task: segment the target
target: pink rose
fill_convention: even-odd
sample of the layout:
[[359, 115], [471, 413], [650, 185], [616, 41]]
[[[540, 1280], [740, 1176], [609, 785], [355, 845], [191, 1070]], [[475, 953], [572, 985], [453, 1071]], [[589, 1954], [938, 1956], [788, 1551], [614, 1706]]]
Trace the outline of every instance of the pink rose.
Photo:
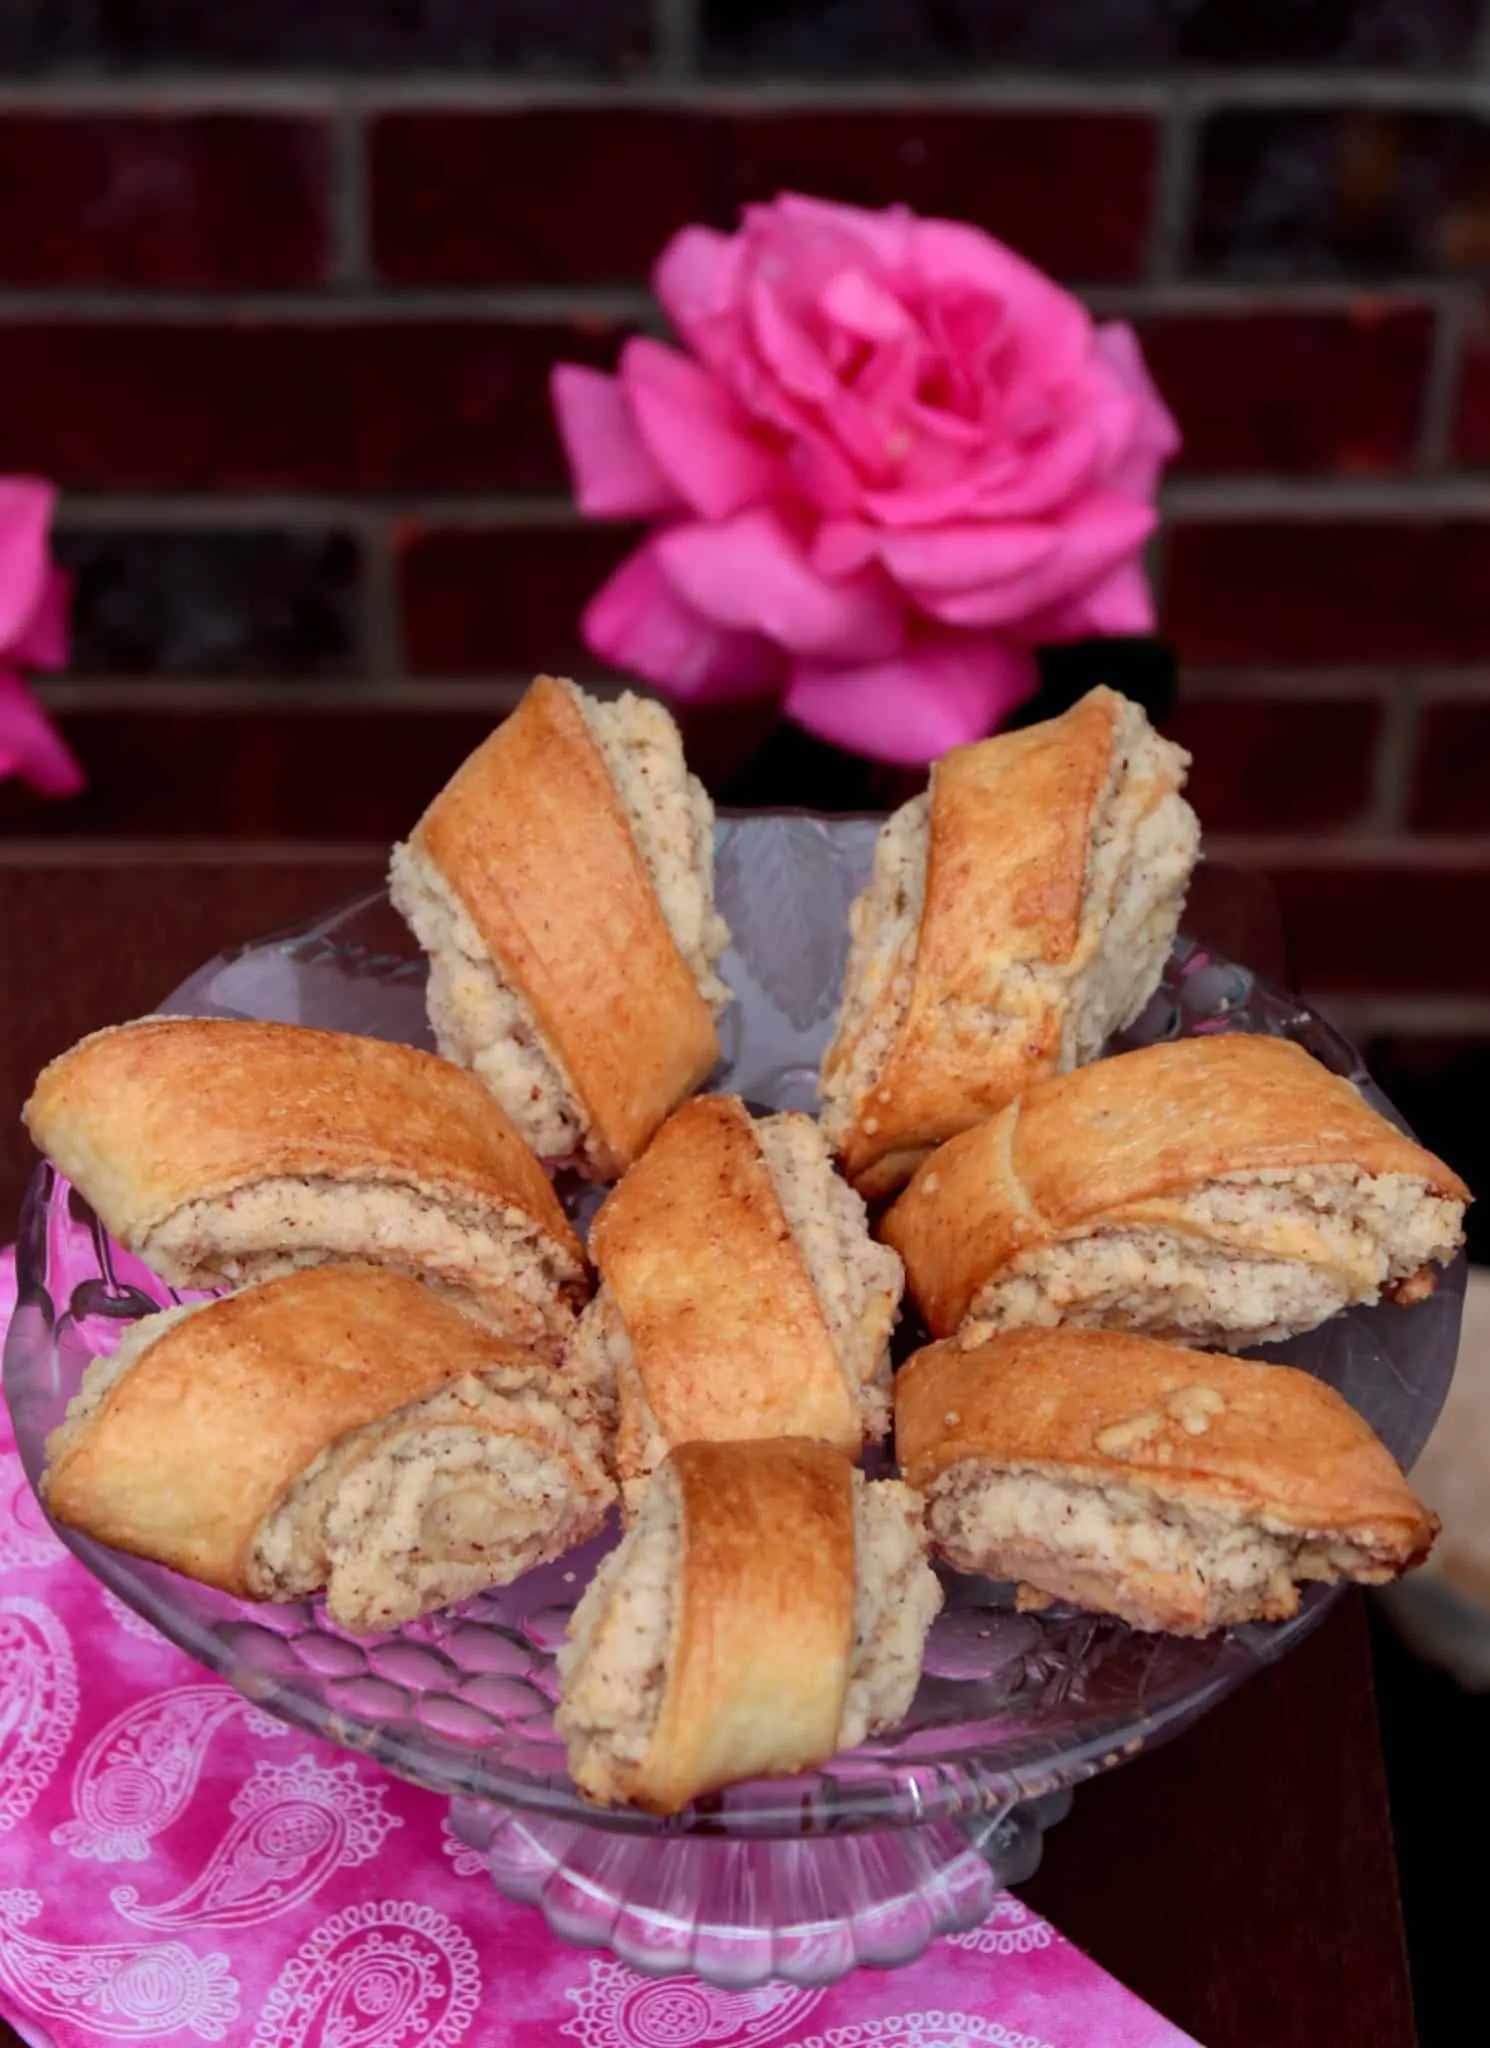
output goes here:
[[50, 484], [28, 477], [0, 477], [0, 778], [18, 774], [45, 796], [70, 796], [83, 786], [83, 776], [77, 761], [28, 692], [19, 672], [22, 667], [60, 668], [67, 659], [67, 580], [51, 562], [48, 538], [56, 491]]
[[555, 367], [552, 393], [581, 509], [596, 518], [655, 518], [657, 529], [596, 594], [583, 617], [586, 641], [598, 656], [685, 701], [780, 693], [788, 716], [825, 739], [893, 763], [918, 764], [991, 730], [1034, 689], [1037, 644], [1152, 630], [1153, 606], [1142, 564], [1158, 473], [1179, 439], [1127, 325], [1097, 326], [1073, 297], [982, 231], [893, 209], [877, 213], [791, 195], [748, 209], [736, 235], [686, 228], [662, 252], [653, 284], [689, 354], [642, 337], [627, 342], [615, 377], [570, 364]]

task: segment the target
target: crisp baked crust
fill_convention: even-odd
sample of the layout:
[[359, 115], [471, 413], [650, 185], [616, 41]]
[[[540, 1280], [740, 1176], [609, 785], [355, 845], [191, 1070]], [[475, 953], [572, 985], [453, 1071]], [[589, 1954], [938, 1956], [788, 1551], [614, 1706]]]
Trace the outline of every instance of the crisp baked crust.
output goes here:
[[390, 1041], [265, 1021], [151, 1017], [94, 1034], [47, 1066], [22, 1113], [34, 1141], [81, 1190], [113, 1235], [132, 1246], [185, 1203], [219, 1197], [259, 1181], [292, 1177], [370, 1185], [394, 1183], [522, 1211], [575, 1262], [584, 1256], [543, 1170], [494, 1101], [471, 1075], [432, 1055]]
[[[901, 1184], [928, 1149], [998, 1110], [1033, 1082], [1072, 1062], [1065, 1029], [1080, 975], [1090, 968], [1101, 942], [1100, 919], [1085, 914], [1096, 821], [1112, 787], [1119, 730], [1132, 707], [1109, 689], [1097, 688], [1060, 718], [948, 752], [932, 769], [925, 886], [904, 1013], [870, 1089], [850, 1105], [840, 1146], [845, 1172], [862, 1193], [879, 1195]], [[1193, 816], [1177, 797], [1187, 756], [1156, 738], [1139, 718], [1157, 765], [1138, 797], [1139, 813], [1168, 800], [1193, 833]], [[841, 1084], [865, 1030], [877, 1028], [873, 1008], [831, 1044], [822, 1066], [825, 1102]]]
[[515, 711], [461, 767], [419, 821], [411, 841], [439, 870], [507, 979], [519, 990], [585, 1114], [587, 1168], [600, 1178], [614, 1178], [633, 1162], [669, 1111], [701, 1084], [720, 1057], [713, 1016], [669, 928], [604, 759], [569, 686], [540, 676]]
[[[380, 1268], [347, 1265], [312, 1268], [211, 1303], [170, 1324], [104, 1392], [52, 1435], [43, 1492], [53, 1516], [116, 1548], [127, 1550], [239, 1595], [261, 1596], [250, 1569], [254, 1542], [264, 1521], [322, 1451], [365, 1425], [382, 1420], [466, 1376], [517, 1366], [548, 1371], [529, 1354], [496, 1339], [412, 1279]], [[503, 1426], [520, 1435], [529, 1427], [519, 1411]]]
[[[1206, 1231], [1179, 1203], [1218, 1177], [1339, 1165], [1374, 1175], [1403, 1175], [1458, 1203], [1470, 1198], [1458, 1175], [1371, 1109], [1357, 1090], [1289, 1040], [1250, 1034], [1221, 1034], [1146, 1047], [1043, 1081], [991, 1120], [952, 1139], [924, 1164], [881, 1223], [881, 1234], [905, 1259], [909, 1284], [932, 1332], [944, 1336], [955, 1330], [980, 1292], [1022, 1255], [1078, 1234], [1136, 1226], [1170, 1228], [1200, 1243]], [[1293, 1256], [1308, 1260], [1312, 1243], [1302, 1230], [1293, 1239]], [[1234, 1242], [1217, 1228], [1215, 1242]]]
[[856, 1581], [852, 1467], [842, 1454], [823, 1444], [790, 1439], [746, 1444], [685, 1443], [670, 1454], [682, 1500], [682, 1551], [676, 1612], [663, 1696], [648, 1748], [639, 1765], [619, 1776], [611, 1794], [657, 1813], [672, 1813], [709, 1790], [759, 1775], [791, 1774], [825, 1761], [837, 1747], [853, 1644]]
[[598, 1212], [591, 1231], [591, 1251], [626, 1330], [634, 1370], [620, 1381], [619, 1476], [632, 1480], [647, 1432], [632, 1410], [641, 1398], [663, 1446], [696, 1439], [741, 1440], [779, 1436], [813, 1436], [857, 1455], [864, 1429], [819, 1298], [793, 1236], [749, 1114], [737, 1098], [708, 1095], [689, 1102], [673, 1116]]
[[[1410, 1568], [1426, 1555], [1438, 1528], [1368, 1424], [1330, 1387], [1299, 1370], [1198, 1352], [1121, 1333], [1080, 1330], [1012, 1330], [985, 1337], [972, 1325], [960, 1338], [931, 1345], [909, 1360], [896, 1379], [896, 1447], [908, 1481], [928, 1493], [934, 1534], [948, 1486], [972, 1490], [991, 1479], [1062, 1489], [1066, 1512], [1008, 1522], [990, 1552], [972, 1556], [955, 1541], [948, 1553], [959, 1567], [1030, 1580], [1039, 1591], [1117, 1612], [1140, 1626], [1194, 1632], [1236, 1620], [1271, 1618], [1295, 1611], [1291, 1579], [1349, 1576], [1378, 1582]], [[1150, 1541], [1104, 1551], [1080, 1525], [1081, 1506], [1135, 1499], [1149, 1536], [1186, 1517], [1194, 1558]], [[1230, 1591], [1206, 1570], [1205, 1546], [1256, 1545], [1258, 1553]]]

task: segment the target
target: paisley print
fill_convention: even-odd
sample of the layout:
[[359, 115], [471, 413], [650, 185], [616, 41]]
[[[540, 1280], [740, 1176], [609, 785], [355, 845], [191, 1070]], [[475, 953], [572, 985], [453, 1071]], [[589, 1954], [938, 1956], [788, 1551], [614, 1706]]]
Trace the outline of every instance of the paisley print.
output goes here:
[[53, 1828], [52, 1841], [78, 1857], [106, 1862], [146, 1860], [152, 1840], [179, 1818], [190, 1802], [212, 1734], [236, 1714], [249, 1717], [256, 1733], [282, 1737], [290, 1732], [221, 1683], [197, 1683], [171, 1688], [125, 1708], [96, 1733], [82, 1756], [71, 1783], [74, 1818]]
[[410, 1900], [384, 1900], [352, 1906], [322, 1923], [301, 1947], [268, 1996], [252, 2040], [252, 2048], [450, 2048], [467, 2033], [480, 2003], [481, 1979], [475, 1948], [468, 1936], [444, 1914]]
[[185, 2030], [208, 2042], [222, 2041], [239, 2013], [238, 1988], [225, 1955], [216, 1952], [200, 1956], [178, 1941], [77, 1945], [41, 1939], [26, 1930], [42, 1911], [41, 1897], [29, 1890], [0, 1891], [0, 1978], [25, 2010], [44, 2019], [67, 2020], [103, 2036], [153, 2043]]
[[362, 1782], [353, 1763], [325, 1767], [305, 1755], [287, 1767], [261, 1762], [231, 1804], [234, 1822], [196, 1878], [175, 1897], [159, 1905], [141, 1904], [136, 1886], [117, 1886], [109, 1896], [119, 1914], [138, 1925], [177, 1930], [196, 1925], [247, 1926], [273, 1917], [308, 1898], [336, 1869], [364, 1864], [376, 1854], [390, 1830], [403, 1824], [385, 1811], [385, 1787]]
[[0, 1597], [0, 1834], [11, 1830], [26, 1817], [52, 1777], [73, 1735], [79, 1704], [75, 1661], [68, 1632], [61, 1620], [42, 1602], [23, 1596]]

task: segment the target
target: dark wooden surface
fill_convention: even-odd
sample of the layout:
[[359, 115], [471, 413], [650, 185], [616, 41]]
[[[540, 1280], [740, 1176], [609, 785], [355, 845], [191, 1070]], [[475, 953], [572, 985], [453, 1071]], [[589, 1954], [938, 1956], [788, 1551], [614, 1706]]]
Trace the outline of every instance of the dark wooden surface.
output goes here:
[[[1367, 1639], [1359, 1603], [1351, 1600], [1303, 1647], [1168, 1747], [1080, 1790], [1071, 1816], [1050, 1834], [1043, 1866], [1024, 1894], [1076, 1943], [1207, 2048], [1317, 2048], [1323, 2041], [1358, 2048], [1412, 2048], [1415, 2038]], [[0, 867], [0, 1216], [13, 1216], [32, 1162], [14, 1114], [40, 1064], [89, 1029], [141, 1013], [222, 945], [277, 927], [359, 890], [379, 871], [375, 861], [222, 850], [193, 860], [178, 849], [111, 865], [51, 854], [32, 863], [13, 848]]]

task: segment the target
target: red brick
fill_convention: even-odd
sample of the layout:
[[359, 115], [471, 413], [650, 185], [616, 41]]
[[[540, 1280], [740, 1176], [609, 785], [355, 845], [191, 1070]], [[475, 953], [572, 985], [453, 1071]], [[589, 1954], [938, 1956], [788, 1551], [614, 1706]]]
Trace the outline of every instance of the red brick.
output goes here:
[[11, 109], [0, 124], [0, 279], [9, 285], [144, 286], [213, 290], [304, 286], [323, 281], [327, 259], [328, 126], [316, 118], [231, 113], [171, 114], [19, 113]]
[[641, 279], [669, 234], [689, 218], [717, 218], [726, 202], [719, 128], [689, 114], [656, 110], [559, 109], [487, 113], [399, 112], [375, 120], [369, 139], [372, 250], [375, 266], [387, 278], [406, 283], [600, 283]]
[[578, 638], [580, 611], [637, 537], [629, 530], [601, 527], [542, 530], [414, 526], [399, 536], [398, 565], [407, 666], [415, 674], [461, 676], [594, 666]]
[[1490, 926], [1490, 864], [1344, 864], [1332, 866], [1269, 861], [1268, 871], [1281, 899], [1299, 986], [1306, 992], [1467, 995], [1490, 993], [1490, 948], [1469, 941]]
[[1490, 833], [1490, 702], [1444, 701], [1423, 706], [1410, 807], [1410, 823], [1417, 831], [1449, 834]]
[[409, 284], [623, 282], [642, 279], [671, 232], [693, 220], [731, 227], [740, 204], [791, 189], [874, 207], [902, 202], [920, 211], [971, 220], [1011, 241], [1032, 260], [1063, 275], [1096, 280], [1130, 280], [1143, 274], [1156, 161], [1155, 128], [1146, 114], [1033, 108], [968, 110], [927, 107], [895, 110], [819, 108], [775, 114], [736, 109], [543, 109], [496, 113], [397, 112], [377, 120], [370, 140], [374, 261], [386, 277]]
[[1431, 519], [1322, 517], [1173, 522], [1166, 534], [1163, 627], [1185, 660], [1236, 663], [1277, 661], [1302, 664], [1422, 662], [1483, 663], [1490, 657], [1490, 519], [1456, 518]]
[[618, 350], [618, 330], [601, 321], [584, 329], [458, 321], [161, 323], [138, 321], [25, 323], [0, 328], [0, 469], [40, 471], [76, 489], [442, 491], [562, 488], [567, 478], [546, 395], [549, 366], [559, 356], [610, 363]]
[[491, 730], [494, 715], [474, 707], [470, 711], [304, 705], [293, 710], [217, 708], [196, 692], [183, 708], [73, 710], [56, 719], [89, 775], [86, 791], [65, 803], [47, 802], [14, 783], [0, 784], [0, 831], [34, 836], [131, 835], [153, 839], [182, 837], [387, 842], [407, 829], [458, 764]]
[[1430, 309], [1363, 299], [1347, 312], [1162, 313], [1136, 322], [1153, 377], [1179, 421], [1185, 439], [1178, 466], [1192, 472], [1379, 474], [1407, 468], [1414, 457], [1434, 328]]
[[1357, 822], [1371, 798], [1381, 717], [1379, 704], [1371, 700], [1299, 700], [1282, 697], [1200, 699], [1185, 695], [1163, 729], [1194, 755], [1187, 792], [1207, 831], [1230, 833], [1281, 833], [1335, 829]]
[[1469, 465], [1490, 466], [1490, 326], [1482, 319], [1465, 343], [1456, 393], [1452, 434], [1453, 453], [1459, 461]]

